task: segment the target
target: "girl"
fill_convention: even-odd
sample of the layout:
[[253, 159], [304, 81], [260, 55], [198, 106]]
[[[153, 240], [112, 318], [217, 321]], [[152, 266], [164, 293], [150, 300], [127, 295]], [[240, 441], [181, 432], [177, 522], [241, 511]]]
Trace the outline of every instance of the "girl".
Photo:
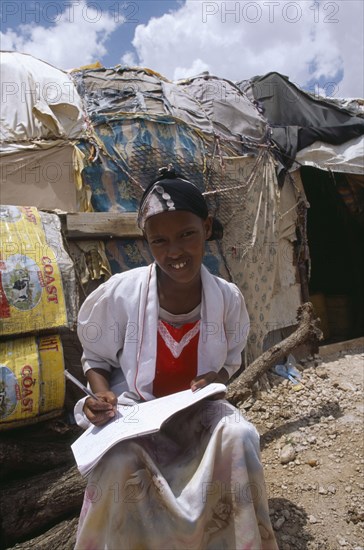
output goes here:
[[[116, 404], [130, 405], [190, 388], [194, 391], [212, 382], [226, 383], [239, 367], [248, 332], [249, 322], [243, 296], [235, 285], [210, 274], [202, 264], [205, 241], [221, 233], [221, 227], [209, 215], [205, 200], [196, 186], [176, 175], [173, 170], [164, 169], [160, 177], [146, 189], [140, 204], [138, 222], [150, 247], [154, 264], [113, 276], [89, 296], [80, 310], [78, 332], [84, 350], [83, 365], [90, 387], [100, 399], [86, 398], [76, 404], [75, 414], [78, 424], [87, 428], [90, 422], [101, 426], [115, 415]], [[259, 436], [254, 427], [243, 418], [239, 411], [223, 399], [205, 400], [174, 416], [160, 432], [120, 443], [111, 449], [91, 472], [81, 513], [76, 545], [76, 550], [196, 550], [277, 549], [270, 521], [259, 450]]]

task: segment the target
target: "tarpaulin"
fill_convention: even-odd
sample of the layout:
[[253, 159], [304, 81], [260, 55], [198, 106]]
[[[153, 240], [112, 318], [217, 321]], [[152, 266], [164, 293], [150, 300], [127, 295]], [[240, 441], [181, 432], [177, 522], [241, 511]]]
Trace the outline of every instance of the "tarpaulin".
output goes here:
[[250, 139], [259, 143], [264, 141], [267, 128], [267, 123], [253, 104], [237, 86], [227, 80], [204, 74], [188, 79], [175, 82], [171, 82], [156, 73], [146, 69], [136, 68], [117, 67], [113, 69], [103, 69], [80, 71], [74, 71], [72, 75], [80, 95], [86, 98], [87, 111], [92, 121], [97, 123], [97, 115], [132, 114], [160, 116], [170, 115], [177, 121], [183, 122], [207, 134], [215, 134], [223, 138]]
[[364, 135], [364, 118], [323, 98], [317, 98], [299, 89], [284, 76], [278, 73], [272, 72], [262, 76], [258, 76], [246, 81], [238, 82], [240, 89], [246, 92], [251, 99], [255, 101], [272, 128], [272, 139], [281, 149], [284, 155], [284, 164], [289, 168], [292, 164], [298, 151], [308, 147], [318, 141], [335, 145], [339, 145]]
[[296, 169], [298, 165], [311, 166], [324, 170], [349, 174], [364, 174], [364, 137], [358, 137], [339, 145], [334, 145], [325, 143], [318, 141], [298, 152], [292, 169]]
[[[184, 88], [198, 103], [200, 107], [211, 122], [215, 134], [231, 141], [231, 146], [243, 152], [242, 144], [248, 145], [250, 141], [252, 145], [265, 142], [268, 129], [268, 125], [266, 119], [262, 116], [254, 105], [242, 91], [234, 84], [231, 81], [212, 76], [208, 74], [202, 74], [190, 79], [179, 81], [179, 86]], [[238, 140], [240, 146], [234, 145], [234, 138]]]
[[39, 208], [59, 210], [70, 212], [87, 211], [89, 200], [86, 189], [80, 177], [80, 172], [83, 167], [82, 154], [73, 143], [59, 140], [55, 143], [47, 142], [41, 147], [19, 147], [15, 143], [11, 153], [7, 150], [8, 154], [0, 156], [0, 196], [2, 204], [26, 206], [33, 205]]
[[7, 143], [22, 142], [26, 144], [36, 139], [40, 140], [60, 138], [65, 139], [72, 139], [81, 137], [85, 129], [85, 120], [82, 107], [82, 101], [69, 75], [65, 72], [55, 67], [30, 55], [14, 52], [1, 52], [1, 77], [2, 83], [1, 106], [1, 121], [0, 132], [2, 143], [0, 151], [6, 150]]

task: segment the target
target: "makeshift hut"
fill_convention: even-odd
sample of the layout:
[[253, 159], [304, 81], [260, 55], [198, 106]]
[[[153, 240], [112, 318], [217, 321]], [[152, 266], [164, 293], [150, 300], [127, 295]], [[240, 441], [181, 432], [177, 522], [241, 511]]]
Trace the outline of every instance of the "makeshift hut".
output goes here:
[[[297, 306], [300, 302], [300, 286], [293, 263], [293, 245], [295, 226], [293, 214], [286, 216], [283, 209], [291, 209], [296, 202], [293, 186], [287, 193], [286, 202], [282, 204], [276, 178], [275, 158], [271, 150], [268, 124], [255, 107], [232, 82], [205, 75], [176, 83], [169, 82], [159, 75], [145, 69], [101, 68], [72, 72], [79, 93], [83, 98], [93, 132], [93, 139], [80, 144], [85, 156], [84, 181], [92, 192], [92, 205], [95, 211], [122, 212], [135, 212], [137, 201], [143, 188], [161, 166], [172, 162], [177, 170], [194, 181], [205, 193], [211, 208], [224, 225], [224, 239], [221, 245], [212, 244], [207, 247], [205, 262], [213, 272], [234, 280], [243, 291], [246, 298], [252, 323], [247, 350], [249, 362], [261, 353], [265, 336], [274, 328], [290, 326], [295, 323]], [[114, 239], [105, 243], [106, 253], [113, 273], [150, 262], [149, 252], [143, 239]], [[283, 252], [292, 260], [285, 267], [284, 281], [281, 277], [279, 257]], [[281, 307], [283, 298], [289, 295], [287, 307]]]
[[364, 258], [363, 254], [364, 204], [364, 100], [324, 99], [301, 91], [285, 77], [277, 73], [270, 73], [264, 76], [241, 82], [239, 86], [258, 107], [269, 122], [272, 140], [278, 147], [282, 166], [278, 176], [283, 186], [289, 177], [304, 191], [307, 201], [307, 219], [303, 220], [303, 245], [299, 265], [307, 281], [305, 299], [313, 302], [321, 319], [325, 340], [334, 342], [364, 335]]

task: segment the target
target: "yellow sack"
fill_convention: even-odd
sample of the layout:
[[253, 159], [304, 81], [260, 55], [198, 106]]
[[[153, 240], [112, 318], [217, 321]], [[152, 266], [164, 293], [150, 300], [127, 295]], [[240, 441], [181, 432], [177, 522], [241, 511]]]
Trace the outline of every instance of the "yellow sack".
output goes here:
[[0, 431], [6, 429], [36, 422], [40, 420], [59, 415], [63, 408], [65, 393], [64, 361], [61, 340], [58, 335], [37, 337], [30, 337], [0, 342]]
[[34, 207], [0, 206], [0, 232], [1, 236], [0, 253], [0, 335], [19, 334], [63, 326], [67, 325], [67, 314], [61, 276], [57, 260], [57, 247], [47, 243], [46, 237], [38, 210]]

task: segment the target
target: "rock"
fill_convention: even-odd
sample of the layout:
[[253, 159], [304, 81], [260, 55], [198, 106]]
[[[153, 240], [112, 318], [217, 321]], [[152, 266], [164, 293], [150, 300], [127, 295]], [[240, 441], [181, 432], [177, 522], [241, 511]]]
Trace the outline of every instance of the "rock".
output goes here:
[[314, 467], [318, 465], [318, 459], [317, 459], [313, 457], [309, 457], [306, 461], [306, 464], [311, 465], [309, 466]]
[[356, 389], [354, 385], [344, 381], [340, 381], [338, 384], [338, 389], [339, 389], [346, 392], [353, 391]]
[[242, 408], [246, 410], [248, 410], [252, 407], [255, 402], [254, 398], [253, 397], [250, 397], [242, 404]]
[[281, 516], [276, 521], [273, 526], [275, 530], [277, 530], [278, 531], [283, 525], [285, 521], [285, 517]]
[[364, 512], [363, 510], [359, 510], [355, 508], [353, 508], [348, 510], [347, 515], [347, 521], [351, 522], [355, 524], [364, 522]]
[[281, 464], [286, 464], [294, 460], [295, 456], [296, 456], [296, 452], [294, 448], [291, 444], [287, 444], [281, 449], [280, 454], [280, 460]]
[[316, 517], [312, 515], [309, 515], [308, 518], [309, 523], [314, 524], [316, 524], [318, 521]]

